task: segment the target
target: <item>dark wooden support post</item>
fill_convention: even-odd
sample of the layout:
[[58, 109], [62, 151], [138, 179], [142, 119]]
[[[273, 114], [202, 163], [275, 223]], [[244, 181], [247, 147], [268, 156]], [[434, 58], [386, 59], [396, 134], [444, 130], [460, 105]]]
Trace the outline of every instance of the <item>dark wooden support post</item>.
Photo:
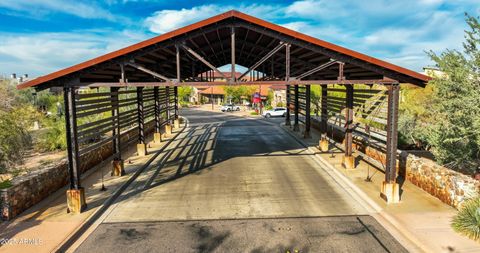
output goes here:
[[235, 82], [236, 81], [235, 70], [235, 61], [236, 63], [235, 54], [235, 27], [232, 26], [231, 29], [231, 82]]
[[343, 166], [347, 169], [353, 169], [355, 166], [354, 161], [354, 157], [352, 156], [353, 150], [353, 98], [354, 90], [353, 85], [346, 85], [346, 98], [345, 121], [346, 119], [345, 128], [345, 138], [344, 142], [345, 146], [345, 151], [343, 161]]
[[329, 144], [327, 139], [328, 123], [328, 86], [326, 85], [322, 85], [321, 88], [321, 124], [320, 128], [321, 132], [321, 137], [319, 145], [321, 151], [326, 153], [329, 149]]
[[172, 89], [174, 89], [174, 128], [178, 128], [180, 127], [179, 116], [178, 97], [178, 87], [176, 86]]
[[[173, 120], [174, 124], [172, 125], [176, 128], [179, 128], [178, 109], [178, 87], [176, 86], [175, 85], [173, 89], [174, 93], [174, 115]], [[176, 47], [176, 53], [177, 73], [177, 80], [179, 84], [181, 81], [181, 74], [180, 67], [181, 69], [180, 60], [180, 51], [178, 45]]]
[[166, 112], [166, 116], [167, 124], [170, 124], [171, 117], [170, 112], [170, 87], [168, 86], [165, 87], [166, 99], [166, 105], [167, 109]]
[[144, 87], [137, 87], [137, 108], [138, 130], [138, 135], [137, 152], [139, 156], [143, 156], [147, 155], [147, 149], [145, 140], [145, 136], [144, 115], [144, 108], [143, 95], [143, 91]]
[[177, 78], [177, 82], [180, 83], [181, 79], [181, 65], [180, 50], [178, 45], [176, 45], [176, 70]]
[[112, 130], [113, 142], [112, 140], [113, 148], [113, 154], [112, 169], [111, 176], [121, 176], [125, 175], [124, 163], [121, 157], [121, 146], [120, 142], [121, 138], [120, 135], [120, 124], [119, 101], [119, 96], [118, 92], [120, 87], [111, 87], [110, 90], [111, 95], [112, 117]]
[[285, 125], [287, 126], [291, 126], [290, 111], [291, 102], [290, 93], [290, 85], [286, 85], [286, 112]]
[[65, 86], [64, 91], [65, 122], [66, 122], [67, 151], [68, 161], [68, 166], [70, 181], [70, 186], [66, 193], [67, 197], [67, 212], [80, 213], [85, 210], [86, 206], [85, 195], [84, 189], [81, 187], [80, 180], [80, 162], [78, 152], [79, 151], [77, 133], [76, 104], [75, 98], [76, 90], [74, 87], [69, 87]]
[[165, 134], [167, 135], [171, 135], [172, 133], [171, 114], [170, 116], [171, 110], [170, 99], [170, 87], [168, 86], [165, 87], [166, 99], [166, 109], [167, 107], [166, 113], [166, 117]]
[[294, 88], [294, 122], [293, 131], [299, 131], [299, 89], [298, 85], [295, 85]]
[[[286, 104], [287, 102], [286, 111], [286, 118], [285, 125], [287, 126], [291, 126], [290, 113], [291, 98], [290, 97], [290, 85], [286, 85]], [[290, 77], [290, 44], [287, 44], [286, 47], [286, 66], [285, 81], [289, 81]], [[272, 64], [272, 74], [273, 72], [273, 62]]]
[[398, 118], [399, 96], [399, 90], [400, 88], [398, 84], [393, 84], [388, 87], [388, 101], [387, 124], [387, 133], [386, 156], [385, 180], [382, 184], [381, 193], [381, 197], [385, 199], [389, 203], [398, 203], [400, 199], [399, 190], [399, 186], [396, 182], [397, 172], [397, 163], [396, 159], [397, 155], [398, 127]]
[[307, 85], [305, 85], [305, 108], [305, 123], [304, 138], [309, 138], [311, 137], [310, 132], [311, 123], [310, 106], [311, 108], [310, 101], [311, 91], [311, 87], [308, 83]]
[[161, 127], [160, 116], [160, 110], [159, 91], [159, 87], [154, 87], [154, 114], [155, 126], [154, 139], [154, 143], [160, 143], [162, 140], [161, 136], [161, 132], [160, 127]]

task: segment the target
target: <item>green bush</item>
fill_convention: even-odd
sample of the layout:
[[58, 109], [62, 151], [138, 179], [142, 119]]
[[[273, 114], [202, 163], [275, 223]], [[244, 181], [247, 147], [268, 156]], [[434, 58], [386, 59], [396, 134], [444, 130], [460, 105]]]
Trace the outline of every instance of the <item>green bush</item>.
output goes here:
[[0, 182], [0, 189], [4, 189], [8, 188], [12, 186], [12, 184], [10, 180], [5, 180], [7, 181]]
[[253, 111], [254, 112], [250, 112], [250, 115], [259, 115], [257, 112]]
[[468, 237], [472, 239], [480, 242], [480, 198], [475, 198], [469, 200], [465, 202], [463, 206], [458, 213], [454, 218], [452, 222], [452, 227], [455, 231]]
[[15, 120], [15, 115], [11, 112], [0, 111], [0, 173], [4, 172], [7, 168], [13, 164], [21, 162], [23, 157], [22, 156], [23, 152], [22, 151], [27, 148], [31, 145], [31, 138], [29, 134], [26, 129], [22, 127], [21, 122]]
[[64, 118], [58, 118], [54, 120], [46, 120], [44, 123], [48, 130], [43, 134], [40, 137], [37, 144], [37, 148], [43, 151], [65, 150], [67, 145], [66, 144], [66, 135], [65, 122]]

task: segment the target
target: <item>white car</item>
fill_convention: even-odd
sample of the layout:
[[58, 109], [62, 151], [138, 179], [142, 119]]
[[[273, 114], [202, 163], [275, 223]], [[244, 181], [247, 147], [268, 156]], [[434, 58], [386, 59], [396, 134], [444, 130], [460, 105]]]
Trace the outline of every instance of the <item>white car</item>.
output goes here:
[[221, 107], [221, 111], [224, 112], [236, 111], [240, 111], [240, 107], [233, 104], [225, 104]]
[[271, 110], [267, 110], [262, 113], [262, 116], [266, 117], [264, 118], [275, 117], [285, 117], [287, 112], [286, 109], [287, 108], [276, 107], [278, 108], [274, 108]]

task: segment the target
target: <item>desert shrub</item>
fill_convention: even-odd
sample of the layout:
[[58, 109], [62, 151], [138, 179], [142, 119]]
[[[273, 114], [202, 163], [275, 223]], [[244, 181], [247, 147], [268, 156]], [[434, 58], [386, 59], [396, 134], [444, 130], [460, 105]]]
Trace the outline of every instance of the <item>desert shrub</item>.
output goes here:
[[10, 180], [5, 180], [7, 181], [0, 182], [0, 189], [4, 189], [8, 188], [12, 186], [12, 184]]
[[476, 198], [466, 201], [452, 221], [452, 227], [455, 231], [464, 235], [468, 237], [473, 240], [480, 241], [480, 198]]
[[8, 81], [2, 81], [0, 84], [0, 173], [4, 172], [13, 165], [22, 162], [24, 150], [30, 148], [32, 140], [28, 130], [33, 124], [33, 121], [38, 115], [29, 100], [32, 95], [31, 91], [26, 91], [20, 92], [15, 88], [15, 83]]
[[54, 120], [48, 120], [44, 121], [45, 126], [47, 129], [47, 131], [41, 135], [39, 139], [38, 138], [37, 148], [42, 151], [46, 151], [65, 150], [67, 145], [66, 142], [66, 133], [65, 122], [64, 118], [58, 118]]
[[0, 173], [5, 171], [9, 167], [13, 164], [21, 162], [22, 160], [23, 151], [31, 145], [31, 138], [29, 134], [26, 130], [21, 124], [21, 122], [15, 120], [15, 116], [13, 112], [0, 111]]

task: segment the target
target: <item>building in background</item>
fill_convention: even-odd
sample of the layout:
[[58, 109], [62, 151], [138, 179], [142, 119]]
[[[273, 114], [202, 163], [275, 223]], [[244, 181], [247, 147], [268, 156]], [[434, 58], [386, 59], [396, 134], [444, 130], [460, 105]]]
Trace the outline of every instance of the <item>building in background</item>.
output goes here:
[[286, 86], [284, 85], [271, 85], [269, 88], [273, 93], [271, 104], [272, 107], [285, 107], [286, 105]]
[[[206, 85], [204, 86], [195, 86], [193, 89], [192, 94], [190, 98], [190, 102], [195, 104], [204, 103], [212, 103], [219, 105], [230, 102], [226, 96], [226, 92], [222, 86], [210, 86]], [[285, 85], [252, 85], [256, 88], [254, 92], [260, 94], [262, 101], [266, 101], [270, 91], [272, 94], [272, 98], [271, 105], [274, 106], [281, 105], [279, 106], [284, 106], [286, 102], [285, 98], [286, 98]], [[224, 76], [223, 76], [218, 73], [214, 72], [212, 77], [214, 82], [226, 82], [231, 76], [231, 72], [222, 72]], [[252, 97], [247, 98], [243, 98], [242, 104], [252, 104]], [[237, 72], [235, 73], [236, 79], [240, 77], [242, 73]]]

